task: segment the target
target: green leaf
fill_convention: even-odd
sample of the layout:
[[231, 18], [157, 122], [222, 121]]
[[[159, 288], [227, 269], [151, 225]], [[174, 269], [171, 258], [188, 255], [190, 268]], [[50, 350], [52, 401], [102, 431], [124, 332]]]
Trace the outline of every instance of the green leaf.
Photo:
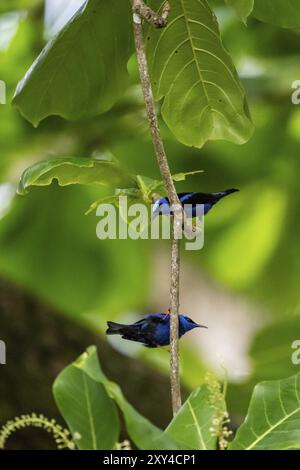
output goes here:
[[[167, 27], [159, 31], [149, 27], [146, 34], [148, 59], [156, 100], [164, 99], [162, 107], [162, 115], [167, 124], [178, 140], [187, 145], [201, 148], [208, 140], [223, 139], [240, 144], [246, 142], [252, 134], [253, 128], [246, 101], [245, 94], [229, 54], [224, 48], [221, 40], [217, 21], [206, 0], [170, 0], [171, 10]], [[152, 0], [151, 4], [156, 10], [161, 4], [160, 0]]]
[[255, 387], [245, 422], [240, 427], [234, 440], [230, 445], [230, 450], [275, 450], [300, 449], [300, 372], [298, 374], [286, 379], [276, 381], [262, 382]]
[[195, 390], [184, 404], [178, 413], [173, 419], [165, 432], [168, 435], [178, 442], [179, 442], [182, 448], [187, 450], [191, 449], [204, 450], [215, 450], [217, 445], [217, 439], [216, 435], [212, 433], [213, 423], [216, 416], [216, 409], [211, 401], [210, 393], [206, 385], [203, 386]]
[[300, 28], [300, 4], [299, 0], [288, 0], [284, 1], [280, 0], [255, 0], [255, 3], [253, 11], [253, 16], [262, 21], [276, 25], [286, 28], [296, 29]]
[[[163, 181], [155, 180], [151, 178], [139, 175], [133, 178], [135, 178], [140, 189], [143, 199], [147, 201], [152, 202], [151, 196], [153, 192], [160, 189], [165, 193], [164, 183]], [[180, 182], [185, 181], [188, 176], [193, 176], [203, 172], [203, 170], [194, 170], [196, 171], [183, 172], [172, 175], [173, 182]]]
[[118, 198], [117, 194], [112, 196], [110, 196], [104, 197], [93, 202], [86, 211], [84, 215], [88, 215], [92, 212], [97, 209], [97, 207], [101, 204], [111, 204], [116, 205]]
[[70, 365], [63, 370], [54, 382], [53, 389], [55, 400], [60, 411], [70, 429], [77, 447], [82, 450], [104, 450], [113, 449], [118, 439], [119, 433], [119, 421], [116, 408], [114, 403], [108, 396], [104, 387], [81, 370], [73, 365]]
[[246, 22], [248, 17], [251, 13], [253, 9], [254, 5], [254, 0], [225, 0], [225, 1], [228, 5], [233, 7], [236, 11], [238, 15], [245, 24]]
[[27, 193], [29, 188], [33, 186], [49, 186], [55, 179], [61, 187], [73, 184], [99, 184], [107, 186], [116, 187], [120, 186], [125, 187], [129, 187], [133, 185], [134, 181], [131, 177], [127, 175], [125, 171], [116, 160], [104, 156], [99, 158], [69, 157], [47, 160], [37, 163], [25, 170], [21, 178], [18, 189], [18, 194], [23, 195]]
[[188, 176], [193, 176], [204, 172], [204, 170], [194, 170], [196, 171], [184, 172], [179, 173], [172, 175], [172, 177], [173, 181], [178, 182], [180, 182], [185, 181]]
[[16, 104], [23, 116], [36, 126], [46, 117], [52, 115], [58, 115], [70, 120], [82, 119], [102, 113], [110, 109], [123, 93], [128, 81], [127, 62], [133, 50], [133, 44], [131, 30], [131, 19], [129, 2], [116, 0], [88, 0], [57, 36], [49, 42], [18, 85], [14, 99], [14, 104]]
[[[91, 204], [85, 213], [87, 215], [96, 210], [99, 205], [105, 203], [109, 203], [114, 204], [118, 207], [118, 200], [119, 196], [128, 196], [128, 201], [137, 202], [143, 202], [147, 204], [151, 204], [153, 202], [152, 195], [155, 191], [161, 191], [165, 194], [164, 184], [163, 181], [155, 180], [151, 178], [145, 176], [139, 175], [131, 175], [132, 183], [136, 181], [136, 188], [127, 188], [117, 189], [114, 196], [99, 199]], [[192, 176], [203, 172], [203, 170], [198, 170], [194, 171], [188, 172], [183, 172], [172, 175], [173, 182], [180, 182], [185, 181], [188, 176]]]
[[124, 417], [128, 433], [130, 437], [137, 447], [142, 450], [172, 450], [180, 448], [176, 442], [170, 437], [164, 434], [164, 432], [152, 424], [135, 410], [127, 401], [123, 395], [118, 385], [108, 380], [103, 373], [100, 367], [96, 347], [92, 346], [73, 364], [93, 380], [102, 384], [110, 397], [114, 400], [122, 412]]

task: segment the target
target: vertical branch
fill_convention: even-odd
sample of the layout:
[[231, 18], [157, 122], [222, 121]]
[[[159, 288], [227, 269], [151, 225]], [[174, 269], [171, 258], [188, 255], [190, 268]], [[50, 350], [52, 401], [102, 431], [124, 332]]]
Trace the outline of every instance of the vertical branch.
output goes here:
[[178, 336], [179, 324], [179, 296], [180, 262], [179, 241], [175, 234], [180, 233], [182, 225], [182, 210], [171, 174], [163, 142], [161, 137], [149, 73], [144, 42], [142, 24], [142, 17], [154, 26], [159, 27], [164, 27], [169, 9], [168, 3], [166, 2], [161, 17], [156, 14], [140, 0], [132, 0], [134, 36], [141, 83], [144, 97], [145, 104], [152, 140], [162, 179], [170, 201], [173, 207], [174, 219], [172, 234], [171, 267], [170, 310], [170, 377], [173, 415], [175, 415], [181, 406], [180, 376], [179, 369], [179, 340]]

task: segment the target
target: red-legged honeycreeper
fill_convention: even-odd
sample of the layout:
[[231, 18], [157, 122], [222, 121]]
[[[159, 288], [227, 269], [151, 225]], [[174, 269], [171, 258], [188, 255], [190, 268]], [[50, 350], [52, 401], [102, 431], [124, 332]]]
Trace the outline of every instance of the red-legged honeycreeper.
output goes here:
[[[142, 319], [130, 325], [119, 324], [109, 321], [107, 323], [108, 328], [106, 332], [107, 335], [121, 335], [123, 339], [142, 343], [145, 347], [153, 348], [170, 345], [170, 314], [159, 313], [157, 314], [151, 314], [147, 315]], [[179, 316], [179, 338], [189, 331], [195, 328], [207, 328], [207, 327], [196, 323], [190, 318], [181, 314]]]
[[[196, 211], [197, 205], [204, 205], [204, 216], [213, 208], [213, 206], [217, 203], [223, 198], [231, 194], [240, 191], [237, 189], [230, 189], [214, 193], [198, 193], [194, 192], [186, 193], [178, 193], [178, 198], [183, 207], [187, 218], [192, 218], [196, 217]], [[168, 197], [163, 197], [158, 199], [153, 206], [152, 217], [154, 218], [159, 215], [172, 215], [172, 213]]]

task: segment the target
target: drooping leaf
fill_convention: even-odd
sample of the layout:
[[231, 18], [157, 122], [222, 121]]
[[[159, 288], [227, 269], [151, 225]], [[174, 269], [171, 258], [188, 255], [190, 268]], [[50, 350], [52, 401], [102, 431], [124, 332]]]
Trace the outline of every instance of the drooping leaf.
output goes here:
[[203, 386], [195, 390], [184, 404], [178, 413], [173, 419], [165, 432], [168, 435], [180, 443], [183, 449], [211, 450], [215, 450], [217, 445], [217, 438], [215, 433], [211, 433], [214, 426], [214, 420], [216, 417], [216, 409], [211, 401], [209, 391], [206, 385]]
[[105, 156], [97, 158], [74, 157], [58, 158], [44, 161], [37, 163], [25, 170], [21, 178], [17, 193], [21, 195], [27, 194], [29, 188], [33, 186], [49, 186], [55, 179], [61, 187], [74, 184], [99, 184], [114, 187], [131, 187], [135, 182], [125, 171], [116, 160]]
[[285, 28], [298, 29], [300, 28], [300, 2], [297, 0], [288, 0], [284, 1], [280, 0], [255, 0], [253, 12], [253, 16], [260, 20], [265, 22], [274, 24]]
[[[156, 100], [164, 99], [162, 107], [162, 115], [167, 124], [179, 141], [187, 145], [201, 147], [209, 140], [224, 139], [240, 144], [245, 142], [250, 138], [253, 128], [246, 101], [245, 94], [231, 59], [224, 47], [221, 40], [217, 21], [206, 0], [170, 0], [171, 10], [167, 27], [161, 30], [150, 28], [146, 30], [147, 49], [150, 71]], [[157, 10], [163, 2], [157, 0], [153, 0], [149, 3]]]
[[18, 85], [14, 99], [14, 104], [16, 104], [23, 116], [36, 126], [46, 117], [52, 115], [58, 115], [70, 120], [82, 119], [102, 113], [110, 109], [124, 91], [128, 78], [126, 64], [133, 50], [133, 44], [131, 30], [131, 19], [129, 2], [116, 0], [87, 0], [70, 21], [54, 39], [49, 42]]
[[135, 410], [126, 400], [117, 384], [112, 382], [107, 379], [101, 370], [96, 349], [93, 345], [73, 364], [93, 380], [103, 385], [109, 395], [116, 403], [122, 412], [125, 420], [127, 430], [130, 437], [137, 447], [141, 450], [165, 450], [180, 449], [179, 445], [170, 437], [164, 434], [164, 432], [152, 424]]
[[246, 22], [248, 17], [251, 13], [253, 9], [254, 5], [254, 0], [225, 0], [226, 3], [231, 6], [235, 9], [238, 15], [245, 24]]
[[300, 449], [300, 374], [282, 380], [263, 382], [257, 385], [254, 390], [245, 422], [240, 427], [234, 440], [230, 446], [230, 450], [275, 450]]
[[99, 382], [95, 381], [81, 370], [73, 365], [70, 365], [63, 370], [56, 379], [53, 386], [53, 391], [56, 403], [72, 434], [74, 441], [79, 449], [84, 450], [104, 450], [113, 449], [118, 439], [119, 433], [119, 421], [115, 404], [108, 396], [104, 388]]

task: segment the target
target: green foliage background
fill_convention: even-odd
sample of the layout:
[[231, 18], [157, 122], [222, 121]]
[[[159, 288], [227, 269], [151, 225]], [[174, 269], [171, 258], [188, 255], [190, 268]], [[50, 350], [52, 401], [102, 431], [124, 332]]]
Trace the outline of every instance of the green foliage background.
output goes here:
[[[17, 106], [10, 106], [16, 86], [45, 44], [43, 1], [3, 2], [0, 8], [0, 28], [13, 24], [9, 42], [3, 46], [0, 41], [0, 79], [7, 83], [8, 105], [0, 107], [0, 172], [3, 206], [0, 222], [0, 275], [32, 293], [81, 325], [103, 333], [107, 319], [122, 319], [130, 312], [150, 312], [155, 304], [151, 282], [166, 283], [168, 273], [156, 269], [153, 262], [158, 244], [150, 241], [98, 241], [95, 234], [97, 220], [94, 214], [85, 217], [84, 213], [93, 201], [111, 194], [110, 189], [97, 186], [61, 188], [54, 184], [48, 188], [33, 188], [26, 197], [13, 196], [21, 173], [31, 164], [50, 157], [89, 156], [110, 152], [134, 175], [140, 174], [160, 179], [146, 126], [135, 61], [129, 23], [120, 18], [122, 29], [118, 29], [119, 45], [122, 49], [122, 61], [104, 77], [111, 55], [108, 45], [102, 62], [90, 66], [89, 75], [92, 91], [101, 80], [106, 84], [104, 103], [84, 95], [82, 68], [70, 78], [70, 95], [58, 94], [50, 104], [52, 113], [81, 119], [70, 123], [56, 116], [48, 117], [35, 129], [18, 113], [17, 105], [35, 125], [47, 115], [42, 108], [50, 103], [35, 102], [28, 88], [20, 87], [14, 101]], [[161, 125], [173, 174], [199, 168], [206, 172], [176, 185], [181, 190], [213, 191], [230, 187], [240, 187], [239, 196], [226, 201], [207, 218], [205, 248], [201, 252], [183, 253], [184, 261], [202, 276], [214, 281], [215, 295], [222, 289], [233, 299], [243, 299], [261, 312], [261, 330], [251, 337], [248, 355], [252, 368], [246, 379], [228, 386], [229, 411], [239, 420], [244, 416], [254, 384], [265, 379], [282, 379], [300, 371], [298, 366], [291, 364], [292, 342], [299, 338], [300, 212], [299, 176], [300, 108], [291, 104], [292, 83], [300, 77], [299, 44], [300, 9], [296, 2], [289, 2], [292, 10], [280, 9], [283, 2], [276, 1], [277, 14], [273, 15], [258, 0], [246, 3], [235, 12], [221, 1], [212, 2], [220, 23], [223, 42], [232, 57], [248, 99], [255, 128], [254, 136], [243, 146], [223, 141], [208, 142], [201, 150], [176, 142], [174, 135], [182, 142], [201, 147], [203, 143], [195, 141], [195, 129], [182, 137], [182, 131], [167, 113], [168, 83], [156, 91], [158, 99], [164, 97]], [[187, 341], [182, 341], [182, 376], [187, 387], [196, 387], [203, 382], [206, 358]], [[166, 372], [167, 357], [164, 353], [139, 351], [129, 351]], [[43, 94], [43, 81], [49, 72], [42, 61], [30, 84], [37, 94]], [[95, 40], [104, 41], [112, 26], [106, 22]], [[244, 129], [247, 113], [238, 140], [249, 138], [251, 131]], [[190, 316], [201, 315], [202, 305], [195, 304]], [[80, 57], [80, 49], [75, 47], [69, 60]], [[60, 85], [66, 78], [60, 69], [56, 79]], [[93, 48], [93, 42], [88, 35], [86, 48]], [[238, 14], [247, 22], [247, 27], [239, 21]], [[182, 292], [183, 302], [190, 292]], [[153, 76], [160, 72], [159, 62]], [[155, 43], [156, 38], [151, 36], [149, 43]], [[231, 327], [224, 321], [223, 330]], [[59, 107], [70, 110], [66, 115]], [[237, 2], [226, 2], [236, 8]], [[212, 345], [215, 336], [210, 332]]]

